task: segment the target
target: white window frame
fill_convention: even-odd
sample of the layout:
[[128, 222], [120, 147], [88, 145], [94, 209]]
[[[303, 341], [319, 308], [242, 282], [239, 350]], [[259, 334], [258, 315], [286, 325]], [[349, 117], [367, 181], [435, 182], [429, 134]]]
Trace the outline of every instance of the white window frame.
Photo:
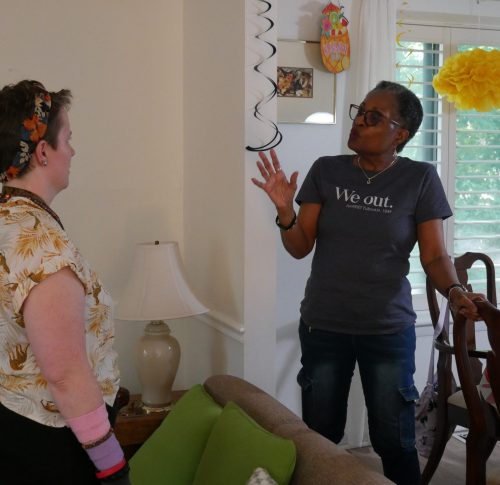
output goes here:
[[[404, 19], [398, 24], [399, 30], [404, 32], [401, 36], [401, 41], [410, 41], [442, 44], [444, 60], [457, 52], [459, 45], [464, 44], [488, 45], [500, 47], [500, 26], [487, 27], [480, 30], [476, 26], [472, 27], [462, 26], [427, 24], [423, 20], [420, 24], [415, 18], [406, 23]], [[443, 99], [442, 110], [442, 135], [441, 162], [438, 167], [442, 183], [447, 195], [448, 201], [453, 209], [455, 205], [455, 196], [456, 146], [455, 142], [456, 120], [456, 109], [454, 105]], [[413, 303], [417, 316], [417, 326], [427, 326], [430, 322], [426, 295], [413, 295]], [[454, 216], [444, 222], [445, 245], [449, 254], [453, 256], [454, 248]], [[496, 288], [499, 293], [500, 288]]]

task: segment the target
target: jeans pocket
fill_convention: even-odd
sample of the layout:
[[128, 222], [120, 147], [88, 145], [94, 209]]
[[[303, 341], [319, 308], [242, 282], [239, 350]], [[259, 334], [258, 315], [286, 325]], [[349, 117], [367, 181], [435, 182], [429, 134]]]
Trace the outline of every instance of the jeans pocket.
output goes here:
[[404, 402], [400, 414], [400, 440], [402, 448], [413, 448], [415, 445], [415, 401], [420, 397], [417, 388], [413, 385], [401, 388], [399, 390]]
[[416, 401], [419, 397], [419, 393], [415, 385], [412, 385], [408, 387], [399, 388], [399, 391], [405, 401], [410, 403]]

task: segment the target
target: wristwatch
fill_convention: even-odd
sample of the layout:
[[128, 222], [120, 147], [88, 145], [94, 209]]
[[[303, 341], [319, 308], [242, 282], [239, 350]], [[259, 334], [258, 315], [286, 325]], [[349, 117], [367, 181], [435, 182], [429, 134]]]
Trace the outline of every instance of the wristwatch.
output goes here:
[[450, 295], [451, 291], [455, 288], [460, 288], [463, 292], [467, 292], [467, 290], [465, 286], [459, 283], [454, 283], [447, 288], [445, 294], [447, 299], [449, 300]]

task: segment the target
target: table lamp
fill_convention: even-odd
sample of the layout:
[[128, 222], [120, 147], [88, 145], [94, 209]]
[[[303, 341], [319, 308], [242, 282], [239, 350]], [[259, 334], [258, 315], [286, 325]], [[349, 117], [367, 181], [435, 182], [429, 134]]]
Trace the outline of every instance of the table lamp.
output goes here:
[[116, 309], [116, 318], [121, 320], [138, 321], [150, 321], [136, 347], [136, 362], [139, 380], [142, 386], [142, 398], [143, 408], [146, 412], [163, 411], [169, 408], [172, 395], [172, 387], [178, 368], [180, 357], [180, 347], [178, 342], [171, 334], [170, 328], [163, 320], [176, 319], [204, 313], [209, 310], [200, 303], [191, 290], [186, 280], [177, 242], [162, 242], [156, 241], [152, 243], [142, 243], [137, 245], [129, 278]]

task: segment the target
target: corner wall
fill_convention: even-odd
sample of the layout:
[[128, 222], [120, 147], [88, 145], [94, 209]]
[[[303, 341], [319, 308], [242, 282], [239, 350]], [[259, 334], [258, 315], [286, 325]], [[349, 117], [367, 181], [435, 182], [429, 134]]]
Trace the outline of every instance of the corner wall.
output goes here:
[[[228, 363], [225, 356], [228, 348], [236, 347], [235, 360], [230, 366], [237, 375], [243, 375], [243, 354], [242, 337], [244, 293], [244, 201], [242, 194], [244, 171], [242, 148], [244, 144], [244, 49], [245, 15], [243, 1], [223, 0], [214, 8], [210, 2], [192, 1], [184, 3], [183, 17], [184, 29], [183, 41], [184, 55], [183, 75], [184, 83], [183, 111], [184, 115], [183, 133], [184, 153], [184, 195], [183, 199], [185, 264], [193, 290], [211, 311], [210, 317], [196, 319], [188, 345], [193, 348], [189, 351], [193, 357], [195, 348], [204, 347], [208, 353], [200, 355], [205, 363], [206, 374], [226, 371]], [[218, 344], [206, 347], [206, 341], [213, 338]]]
[[[184, 200], [186, 264], [191, 281], [200, 298], [212, 310], [208, 316], [198, 319], [195, 325], [199, 332], [189, 346], [196, 345], [196, 337], [216, 338], [219, 344], [212, 347], [208, 356], [210, 370], [236, 373], [274, 394], [275, 326], [275, 235], [272, 210], [268, 201], [251, 183], [250, 178], [257, 175], [255, 164], [256, 154], [245, 151], [245, 146], [253, 141], [245, 138], [258, 134], [260, 129], [248, 121], [253, 110], [254, 98], [260, 99], [263, 93], [259, 80], [252, 77], [255, 56], [259, 60], [261, 45], [252, 45], [254, 30], [259, 28], [257, 14], [262, 8], [262, 3], [251, 0], [225, 0], [218, 3], [217, 9], [207, 2], [186, 2], [184, 6], [184, 101], [185, 193]], [[225, 359], [229, 352], [236, 358], [232, 362]], [[266, 67], [275, 73], [275, 64], [271, 63]]]

